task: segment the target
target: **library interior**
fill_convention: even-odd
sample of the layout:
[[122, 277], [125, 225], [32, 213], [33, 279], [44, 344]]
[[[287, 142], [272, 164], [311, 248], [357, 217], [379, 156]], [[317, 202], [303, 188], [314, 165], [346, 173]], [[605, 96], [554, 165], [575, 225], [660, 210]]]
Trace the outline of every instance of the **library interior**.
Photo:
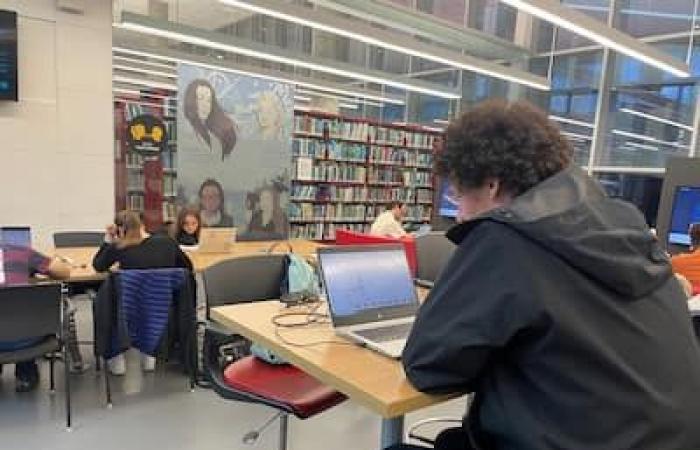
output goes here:
[[0, 197], [0, 425], [2, 449], [193, 449], [564, 450], [700, 450], [700, 291], [700, 0], [0, 0], [0, 126], [5, 158], [0, 171], [6, 191]]

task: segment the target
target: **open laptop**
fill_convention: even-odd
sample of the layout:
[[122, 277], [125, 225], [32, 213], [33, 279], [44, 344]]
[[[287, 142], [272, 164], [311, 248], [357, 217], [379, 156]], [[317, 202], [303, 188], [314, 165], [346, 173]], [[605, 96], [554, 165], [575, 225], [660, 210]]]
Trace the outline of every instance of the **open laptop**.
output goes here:
[[378, 352], [394, 358], [400, 357], [411, 329], [419, 305], [402, 244], [343, 246], [319, 248], [318, 259], [327, 296], [333, 326], [337, 334], [349, 338]]
[[31, 247], [31, 231], [30, 227], [24, 226], [8, 226], [4, 227], [0, 227], [0, 243], [25, 247]]
[[236, 239], [237, 229], [235, 228], [221, 228], [212, 227], [208, 228], [201, 228], [199, 238], [198, 251], [202, 253], [224, 253], [230, 251]]

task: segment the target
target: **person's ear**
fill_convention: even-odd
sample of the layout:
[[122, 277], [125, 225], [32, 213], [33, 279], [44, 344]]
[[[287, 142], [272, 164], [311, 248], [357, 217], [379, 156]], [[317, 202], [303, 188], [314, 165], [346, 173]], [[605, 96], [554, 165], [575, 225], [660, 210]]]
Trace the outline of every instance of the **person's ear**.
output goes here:
[[488, 194], [490, 200], [495, 200], [499, 197], [500, 193], [500, 189], [501, 185], [499, 180], [495, 178], [489, 178], [486, 183]]

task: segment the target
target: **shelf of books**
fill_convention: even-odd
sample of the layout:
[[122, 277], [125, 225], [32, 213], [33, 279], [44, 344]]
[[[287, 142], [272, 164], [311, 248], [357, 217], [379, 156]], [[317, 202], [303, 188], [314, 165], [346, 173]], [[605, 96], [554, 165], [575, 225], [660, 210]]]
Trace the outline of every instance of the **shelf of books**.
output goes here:
[[147, 176], [144, 170], [144, 155], [136, 151], [128, 145], [126, 132], [129, 122], [135, 117], [145, 114], [150, 114], [162, 120], [166, 127], [166, 134], [168, 138], [168, 144], [158, 157], [162, 168], [162, 205], [161, 210], [151, 212], [147, 217], [149, 228], [158, 228], [163, 222], [175, 220], [176, 212], [175, 198], [176, 194], [176, 181], [177, 171], [175, 165], [175, 161], [177, 149], [176, 122], [173, 114], [176, 102], [173, 97], [161, 100], [162, 105], [154, 104], [155, 100], [148, 98], [149, 104], [154, 106], [147, 106], [135, 95], [132, 102], [128, 99], [122, 99], [114, 104], [115, 122], [115, 154], [116, 210], [128, 209], [144, 211], [145, 207], [145, 189]]
[[432, 215], [434, 192], [432, 169], [434, 153], [443, 140], [441, 133], [419, 127], [377, 123], [366, 119], [347, 118], [322, 113], [297, 111], [295, 115], [293, 149], [293, 175], [289, 209], [290, 237], [320, 240], [334, 240], [337, 228], [368, 233], [371, 222], [391, 201], [400, 200], [407, 204], [407, 222], [428, 223]]

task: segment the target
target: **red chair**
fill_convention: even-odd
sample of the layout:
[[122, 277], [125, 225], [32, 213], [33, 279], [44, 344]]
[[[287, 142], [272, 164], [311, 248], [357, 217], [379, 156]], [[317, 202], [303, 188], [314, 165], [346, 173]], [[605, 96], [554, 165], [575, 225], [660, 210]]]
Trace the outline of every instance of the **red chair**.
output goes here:
[[381, 244], [394, 244], [399, 243], [403, 244], [409, 268], [413, 277], [416, 278], [417, 268], [417, 260], [416, 245], [414, 237], [408, 235], [401, 238], [395, 238], [383, 236], [379, 236], [355, 232], [348, 230], [340, 229], [336, 231], [336, 245], [343, 245]]
[[[292, 365], [271, 365], [249, 354], [249, 342], [241, 337], [221, 329], [214, 323], [208, 323], [205, 331], [203, 351], [205, 377], [215, 392], [224, 399], [245, 402], [263, 404], [276, 409], [277, 413], [261, 427], [243, 436], [243, 443], [253, 444], [263, 430], [279, 417], [280, 423], [279, 448], [283, 450], [287, 449], [287, 430], [289, 413], [301, 419], [309, 418], [346, 400], [344, 395], [324, 385], [314, 378]], [[208, 268], [202, 273], [208, 308], [220, 305], [279, 298], [281, 281], [285, 272], [286, 255], [266, 254], [229, 259]]]

